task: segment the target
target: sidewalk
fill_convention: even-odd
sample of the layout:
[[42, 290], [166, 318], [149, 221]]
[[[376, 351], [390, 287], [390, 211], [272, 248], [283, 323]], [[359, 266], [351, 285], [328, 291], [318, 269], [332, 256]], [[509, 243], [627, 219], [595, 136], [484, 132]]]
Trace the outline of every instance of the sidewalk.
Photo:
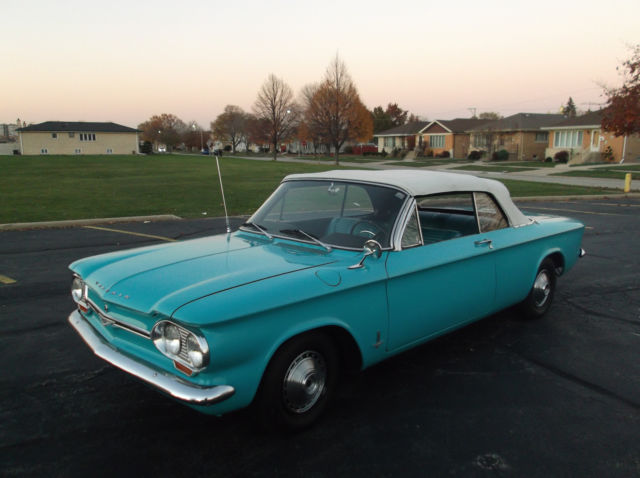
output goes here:
[[[607, 178], [596, 178], [561, 176], [552, 176], [557, 173], [602, 167], [610, 167], [613, 165], [591, 165], [572, 167], [562, 164], [557, 165], [553, 168], [544, 167], [530, 171], [512, 172], [495, 172], [483, 171], [482, 166], [478, 166], [478, 171], [453, 170], [459, 166], [471, 166], [478, 165], [477, 161], [468, 163], [455, 163], [444, 165], [436, 165], [426, 168], [420, 166], [421, 170], [445, 171], [495, 179], [507, 179], [578, 186], [617, 189], [622, 192], [624, 185], [624, 180]], [[379, 169], [399, 169], [412, 167], [413, 161], [407, 161], [406, 166], [388, 165], [386, 161], [363, 163], [340, 161], [341, 166], [349, 167]], [[283, 157], [279, 157], [277, 161], [327, 165], [327, 161], [316, 161]], [[631, 191], [640, 192], [640, 179], [631, 182]], [[246, 157], [242, 159], [265, 160], [265, 158], [255, 158]], [[490, 166], [498, 166], [500, 163], [489, 163]], [[530, 166], [529, 162], [522, 165]]]

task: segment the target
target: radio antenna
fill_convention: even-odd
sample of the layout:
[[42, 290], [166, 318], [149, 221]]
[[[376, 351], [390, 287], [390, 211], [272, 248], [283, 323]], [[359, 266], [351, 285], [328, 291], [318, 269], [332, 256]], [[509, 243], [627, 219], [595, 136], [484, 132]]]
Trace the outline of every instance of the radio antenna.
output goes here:
[[223, 186], [222, 177], [221, 175], [219, 161], [217, 153], [215, 156], [218, 174], [223, 203], [225, 215], [226, 227], [226, 231], [228, 235], [232, 232], [230, 226], [226, 203]]

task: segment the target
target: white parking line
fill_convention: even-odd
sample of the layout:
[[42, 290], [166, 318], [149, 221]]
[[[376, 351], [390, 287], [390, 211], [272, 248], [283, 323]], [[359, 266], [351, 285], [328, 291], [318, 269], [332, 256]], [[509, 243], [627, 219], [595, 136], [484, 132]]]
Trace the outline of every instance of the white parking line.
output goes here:
[[16, 280], [13, 279], [9, 277], [2, 275], [0, 275], [0, 283], [5, 284], [11, 284], [16, 283]]

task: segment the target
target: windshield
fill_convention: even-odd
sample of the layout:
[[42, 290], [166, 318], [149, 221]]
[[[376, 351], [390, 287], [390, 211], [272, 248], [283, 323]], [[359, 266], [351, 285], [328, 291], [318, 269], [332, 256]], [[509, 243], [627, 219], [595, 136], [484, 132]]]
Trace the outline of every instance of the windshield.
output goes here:
[[406, 197], [405, 193], [388, 187], [335, 181], [309, 181], [289, 181], [282, 183], [274, 193], [248, 221], [247, 226], [257, 225], [250, 230], [288, 238], [343, 248], [361, 249], [367, 240], [373, 239], [379, 242], [384, 249], [390, 247], [391, 232], [399, 212]]

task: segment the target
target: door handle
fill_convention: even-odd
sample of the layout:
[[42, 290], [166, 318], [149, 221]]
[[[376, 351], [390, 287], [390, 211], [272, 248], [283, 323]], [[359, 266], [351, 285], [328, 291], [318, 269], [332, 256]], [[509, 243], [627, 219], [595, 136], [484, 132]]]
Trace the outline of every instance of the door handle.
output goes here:
[[488, 245], [489, 247], [489, 249], [493, 249], [492, 240], [488, 239], [484, 239], [482, 240], [476, 241], [473, 243], [477, 246]]

